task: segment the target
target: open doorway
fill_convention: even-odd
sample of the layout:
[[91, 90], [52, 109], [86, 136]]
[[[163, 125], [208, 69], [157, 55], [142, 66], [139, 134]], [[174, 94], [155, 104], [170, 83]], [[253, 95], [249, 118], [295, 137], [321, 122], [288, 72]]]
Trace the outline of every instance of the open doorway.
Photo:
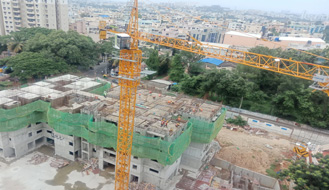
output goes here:
[[105, 161], [103, 161], [103, 167], [105, 171], [110, 172], [115, 172], [115, 165], [107, 162]]
[[54, 140], [50, 138], [46, 138], [47, 144], [53, 146], [54, 146]]
[[38, 147], [42, 145], [44, 141], [44, 137], [42, 137], [36, 140], [35, 141], [35, 146]]
[[130, 181], [133, 182], [137, 182], [138, 184], [139, 177], [134, 175], [131, 175]]
[[16, 157], [16, 154], [15, 149], [10, 147], [11, 148], [6, 149], [6, 155], [3, 156], [7, 157], [11, 157], [10, 158]]

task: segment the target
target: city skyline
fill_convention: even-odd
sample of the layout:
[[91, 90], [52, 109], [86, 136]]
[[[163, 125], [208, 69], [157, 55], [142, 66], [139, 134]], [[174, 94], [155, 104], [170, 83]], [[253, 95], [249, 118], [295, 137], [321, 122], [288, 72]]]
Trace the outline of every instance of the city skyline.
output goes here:
[[[306, 11], [309, 14], [329, 14], [327, 8], [329, 5], [329, 1], [325, 0], [315, 0], [311, 1], [307, 0], [288, 0], [290, 1], [282, 0], [267, 0], [269, 1], [251, 0], [246, 1], [244, 0], [204, 0], [201, 2], [194, 1], [195, 5], [202, 6], [221, 5], [219, 6], [227, 7], [233, 9], [237, 9], [244, 10], [251, 9], [267, 11], [276, 11], [274, 12], [288, 11], [301, 14]], [[149, 3], [160, 3], [158, 2], [167, 3], [177, 3], [175, 2], [184, 3], [191, 3], [191, 1], [183, 0], [159, 0], [153, 1], [155, 0], [149, 1], [143, 1]], [[127, 0], [114, 0], [120, 2], [127, 2]], [[96, 0], [94, 1], [111, 2], [106, 0]]]

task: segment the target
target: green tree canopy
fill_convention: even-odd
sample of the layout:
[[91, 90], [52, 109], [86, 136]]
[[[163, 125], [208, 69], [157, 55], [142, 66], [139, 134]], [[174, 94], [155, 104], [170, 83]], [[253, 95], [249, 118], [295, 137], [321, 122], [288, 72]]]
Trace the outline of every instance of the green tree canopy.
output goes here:
[[192, 62], [194, 63], [190, 63], [188, 70], [188, 73], [192, 76], [196, 76], [201, 74], [205, 72], [205, 70], [202, 65], [202, 63], [198, 62]]
[[152, 50], [150, 55], [148, 59], [146, 60], [146, 64], [149, 68], [151, 70], [157, 71], [159, 68], [159, 63], [160, 65], [159, 58], [158, 50], [154, 49], [155, 50]]
[[170, 73], [169, 74], [171, 80], [177, 82], [179, 82], [183, 80], [185, 76], [185, 69], [182, 63], [181, 56], [178, 54], [176, 54], [173, 58], [171, 65]]
[[88, 37], [81, 35], [76, 32], [72, 31], [67, 32], [61, 31], [53, 31], [48, 35], [38, 34], [26, 42], [25, 51], [34, 52], [38, 52], [47, 50], [48, 51], [55, 56], [60, 58], [70, 65], [80, 66], [85, 67], [96, 64], [98, 55], [97, 49], [95, 44], [90, 37]]
[[34, 78], [41, 78], [55, 74], [58, 74], [64, 72], [68, 72], [69, 68], [66, 63], [62, 60], [59, 60], [50, 56], [49, 55], [48, 53], [44, 52], [39, 53], [29, 52], [24, 52], [12, 57], [8, 58], [5, 60], [8, 66], [12, 67], [13, 73], [12, 71], [11, 76], [16, 76], [23, 80], [29, 79], [33, 77]]
[[279, 175], [281, 179], [287, 179], [288, 181], [292, 180], [296, 185], [297, 186], [293, 189], [300, 190], [322, 190], [329, 189], [329, 158], [327, 157], [326, 157], [319, 160], [319, 165], [310, 164], [310, 165], [306, 164], [304, 160], [299, 160], [295, 162], [292, 163], [287, 170], [282, 171]]
[[157, 71], [157, 74], [161, 76], [162, 75], [164, 75], [168, 73], [171, 61], [171, 60], [168, 54], [164, 55], [159, 56], [159, 63], [160, 61], [159, 67]]

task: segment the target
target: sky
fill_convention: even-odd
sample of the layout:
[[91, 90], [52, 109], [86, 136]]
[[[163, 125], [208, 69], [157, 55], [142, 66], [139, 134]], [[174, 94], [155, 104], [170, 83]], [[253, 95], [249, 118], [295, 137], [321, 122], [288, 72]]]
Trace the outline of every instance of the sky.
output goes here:
[[[329, 0], [201, 0], [203, 1], [197, 0], [149, 0], [155, 2], [197, 2], [197, 5], [219, 5], [224, 7], [228, 7], [234, 9], [254, 9], [268, 11], [278, 11], [276, 12], [285, 11], [290, 11], [296, 13], [302, 13], [305, 11], [310, 14], [329, 14]], [[149, 1], [144, 1], [149, 3]], [[122, 1], [124, 0], [119, 0]], [[140, 0], [143, 1], [145, 0]]]

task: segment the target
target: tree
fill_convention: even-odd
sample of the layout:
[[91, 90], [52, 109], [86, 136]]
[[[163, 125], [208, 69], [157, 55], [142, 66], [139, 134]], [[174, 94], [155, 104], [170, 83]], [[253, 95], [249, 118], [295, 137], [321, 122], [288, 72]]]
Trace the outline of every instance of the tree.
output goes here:
[[35, 52], [46, 51], [46, 49], [50, 53], [59, 58], [60, 58], [70, 65], [79, 66], [86, 68], [91, 65], [95, 65], [97, 61], [98, 53], [98, 49], [97, 51], [96, 45], [91, 38], [81, 35], [74, 31], [65, 32], [63, 31], [53, 31], [48, 35], [40, 34], [36, 34], [34, 37], [27, 41], [25, 48], [25, 51]]
[[177, 82], [179, 82], [183, 80], [185, 76], [185, 69], [182, 63], [181, 56], [178, 54], [176, 54], [173, 58], [171, 65], [170, 73], [169, 74], [171, 80]]
[[30, 52], [23, 52], [13, 57], [7, 58], [6, 57], [7, 66], [12, 67], [13, 73], [12, 71], [11, 76], [18, 77], [22, 80], [25, 80], [31, 78], [43, 78], [43, 77], [61, 73], [69, 71], [69, 68], [63, 60], [57, 59], [49, 55], [49, 53], [45, 52], [38, 53]]
[[114, 40], [115, 39], [111, 38], [107, 41], [101, 41], [100, 45], [99, 43], [98, 45], [98, 49], [100, 54], [105, 55], [103, 54], [107, 54], [111, 55], [117, 51], [114, 47]]
[[18, 53], [22, 52], [23, 51], [23, 47], [28, 40], [38, 34], [41, 34], [46, 35], [50, 34], [53, 30], [42, 28], [36, 27], [38, 28], [23, 28], [19, 31], [11, 33], [8, 37], [9, 40], [7, 41], [8, 49], [13, 52]]
[[167, 54], [165, 55], [163, 55], [159, 56], [159, 60], [160, 64], [158, 70], [157, 69], [157, 74], [161, 76], [162, 75], [166, 75], [168, 73], [171, 61], [169, 55]]
[[327, 157], [326, 157], [319, 160], [319, 164], [317, 165], [312, 164], [308, 165], [305, 161], [306, 160], [299, 160], [291, 164], [288, 169], [285, 170], [280, 173], [279, 176], [282, 179], [286, 179], [289, 181], [293, 181], [296, 185], [297, 186], [293, 189], [300, 190], [322, 190], [329, 189], [329, 158]]
[[237, 116], [236, 118], [232, 119], [233, 118], [229, 118], [225, 121], [227, 121], [227, 123], [233, 124], [238, 126], [242, 126], [240, 127], [247, 125], [247, 121], [243, 120], [241, 116]]
[[8, 49], [13, 52], [18, 53], [22, 52], [24, 44], [24, 41], [25, 43], [26, 39], [24, 39], [24, 36], [18, 33], [14, 33], [12, 36], [12, 38], [8, 44]]
[[186, 94], [192, 95], [193, 96], [201, 94], [202, 96], [203, 92], [201, 86], [202, 83], [204, 79], [202, 76], [195, 76], [191, 77], [186, 77], [181, 83], [181, 90]]
[[10, 36], [8, 35], [4, 36], [0, 36], [0, 55], [4, 50], [5, 52], [8, 48], [8, 44], [10, 40]]
[[198, 54], [185, 51], [181, 51], [180, 53], [182, 61], [184, 64], [197, 62], [198, 61], [204, 58], [205, 56]]
[[189, 63], [188, 73], [192, 76], [196, 76], [201, 74], [205, 72], [203, 66], [202, 68], [202, 63], [198, 62], [194, 62], [190, 64]]
[[248, 87], [247, 82], [242, 77], [237, 74], [239, 73], [230, 72], [225, 70], [221, 70], [222, 76], [220, 79], [220, 82], [216, 84], [216, 94], [218, 94], [224, 102], [231, 105], [238, 106], [242, 103], [243, 99], [246, 95]]
[[148, 59], [146, 60], [146, 64], [149, 68], [151, 70], [157, 71], [159, 68], [159, 59], [158, 50], [153, 50], [150, 55]]

